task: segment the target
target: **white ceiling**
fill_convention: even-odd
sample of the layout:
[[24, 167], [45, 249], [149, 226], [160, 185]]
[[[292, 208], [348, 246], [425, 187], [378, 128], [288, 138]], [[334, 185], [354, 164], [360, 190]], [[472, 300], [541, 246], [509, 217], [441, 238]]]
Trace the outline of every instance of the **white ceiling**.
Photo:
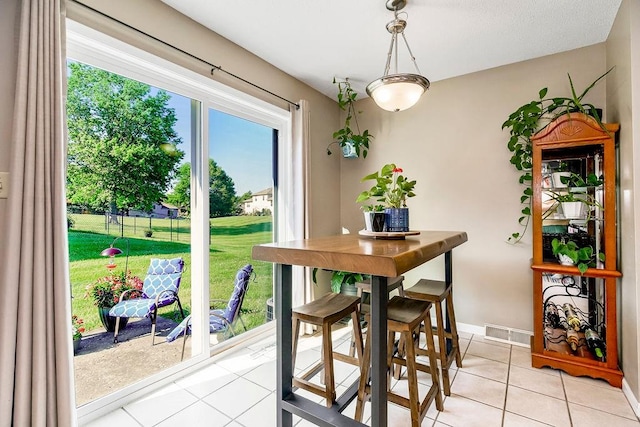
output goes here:
[[[348, 77], [362, 98], [367, 83], [383, 75], [391, 35], [386, 30], [386, 23], [393, 19], [393, 13], [386, 9], [384, 0], [162, 0], [163, 2], [291, 75], [333, 98], [337, 92], [332, 79]], [[405, 34], [422, 73], [432, 82], [512, 63], [595, 44], [606, 40], [622, 0], [409, 0], [402, 12], [407, 12]], [[401, 43], [398, 72], [415, 72], [405, 48]], [[224, 57], [213, 61], [224, 68]], [[228, 70], [241, 76], [243, 70]]]

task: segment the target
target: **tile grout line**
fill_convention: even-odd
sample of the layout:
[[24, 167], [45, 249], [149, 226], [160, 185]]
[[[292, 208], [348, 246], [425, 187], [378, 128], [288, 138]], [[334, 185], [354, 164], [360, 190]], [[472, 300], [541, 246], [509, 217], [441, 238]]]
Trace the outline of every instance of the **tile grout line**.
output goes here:
[[561, 372], [560, 377], [563, 389], [564, 396], [567, 409], [568, 416], [569, 418], [570, 426], [573, 427], [573, 422], [569, 405], [568, 396], [567, 398], [566, 388], [565, 384], [564, 377]]
[[509, 382], [511, 370], [511, 364], [512, 358], [513, 346], [510, 346], [509, 351], [509, 355], [507, 373], [505, 392], [505, 394], [503, 404], [502, 417], [501, 426], [505, 427], [504, 426], [506, 410], [507, 399], [509, 388]]

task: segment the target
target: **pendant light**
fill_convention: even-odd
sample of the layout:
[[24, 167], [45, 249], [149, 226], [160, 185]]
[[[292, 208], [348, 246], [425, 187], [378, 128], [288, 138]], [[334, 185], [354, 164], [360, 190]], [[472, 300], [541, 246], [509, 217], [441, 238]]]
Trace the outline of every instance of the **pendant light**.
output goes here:
[[[404, 33], [407, 22], [398, 17], [398, 11], [406, 7], [406, 0], [387, 0], [386, 8], [394, 12], [394, 19], [385, 26], [392, 35], [391, 44], [388, 52], [384, 75], [370, 83], [366, 88], [366, 92], [376, 103], [382, 109], [395, 112], [401, 111], [409, 108], [416, 104], [422, 95], [430, 86], [429, 80], [421, 74]], [[404, 73], [398, 73], [398, 35], [401, 35], [418, 74]], [[389, 74], [392, 55], [394, 59], [394, 74]]]

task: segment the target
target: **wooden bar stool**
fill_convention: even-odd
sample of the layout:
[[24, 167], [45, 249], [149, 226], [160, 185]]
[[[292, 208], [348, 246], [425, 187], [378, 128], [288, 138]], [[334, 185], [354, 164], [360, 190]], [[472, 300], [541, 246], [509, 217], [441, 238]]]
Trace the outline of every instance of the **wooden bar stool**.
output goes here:
[[[357, 293], [363, 300], [360, 306], [361, 313], [367, 315], [370, 311], [369, 297], [365, 303], [364, 301], [366, 294], [371, 295], [371, 281], [370, 280], [366, 282], [356, 282]], [[387, 282], [387, 294], [388, 294], [397, 289], [399, 296], [404, 296], [404, 289], [403, 284], [404, 276], [398, 276], [393, 278], [389, 278]], [[393, 377], [396, 379], [400, 379], [401, 373], [401, 367], [397, 364], [392, 372], [394, 372]], [[353, 356], [355, 349], [355, 338], [352, 337], [352, 342], [350, 351], [350, 355]]]
[[[452, 290], [451, 283], [447, 286], [446, 282], [426, 279], [421, 279], [412, 287], [404, 291], [407, 297], [430, 302], [434, 304], [436, 308], [436, 329], [435, 333], [438, 337], [439, 350], [436, 354], [440, 360], [444, 394], [450, 396], [450, 383], [448, 371], [454, 359], [458, 368], [462, 367], [461, 357], [453, 303]], [[450, 327], [450, 332], [445, 330], [442, 309], [442, 302], [446, 302], [446, 312]], [[447, 340], [451, 340], [451, 351], [447, 354]], [[423, 351], [419, 349], [419, 354], [423, 354]]]
[[[303, 389], [325, 398], [327, 407], [331, 407], [336, 398], [334, 371], [334, 359], [360, 367], [363, 356], [363, 342], [360, 321], [360, 315], [359, 306], [361, 301], [360, 297], [341, 294], [329, 293], [309, 303], [296, 308], [292, 309], [293, 331], [292, 364], [294, 375], [292, 382], [294, 387]], [[299, 376], [295, 376], [295, 364], [299, 335], [300, 321], [322, 327], [322, 358], [318, 363]], [[331, 329], [332, 325], [351, 314], [353, 326], [353, 335], [355, 339], [357, 357], [333, 352]], [[324, 369], [324, 386], [312, 383], [308, 380]]]
[[[440, 390], [436, 356], [431, 328], [430, 311], [431, 303], [403, 297], [395, 296], [389, 302], [387, 307], [388, 351], [388, 357], [387, 362], [390, 372], [392, 364], [398, 364], [407, 367], [409, 398], [403, 396], [390, 391], [388, 386], [387, 397], [388, 401], [408, 408], [411, 413], [411, 426], [416, 427], [420, 426], [432, 401], [436, 400], [436, 407], [439, 411], [443, 411], [443, 402]], [[364, 404], [370, 397], [369, 375], [371, 356], [371, 344], [367, 333], [356, 407], [354, 419], [362, 423]], [[413, 339], [414, 334], [418, 335], [422, 323], [427, 325], [426, 331], [427, 341], [427, 353], [429, 360], [429, 365], [422, 364], [416, 360], [418, 341]], [[417, 371], [419, 370], [431, 374], [432, 384], [422, 401], [419, 400], [418, 392]], [[404, 357], [393, 351], [396, 333], [400, 334], [402, 342], [414, 344], [405, 346]]]

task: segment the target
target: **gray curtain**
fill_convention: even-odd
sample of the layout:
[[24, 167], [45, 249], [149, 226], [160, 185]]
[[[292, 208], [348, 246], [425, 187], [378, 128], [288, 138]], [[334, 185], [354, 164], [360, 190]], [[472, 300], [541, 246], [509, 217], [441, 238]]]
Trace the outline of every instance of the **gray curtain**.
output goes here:
[[66, 85], [66, 69], [63, 51], [64, 41], [64, 0], [22, 0], [21, 7], [14, 117], [12, 135], [11, 180], [6, 219], [2, 222], [5, 227], [5, 250], [0, 271], [0, 312], [3, 318], [0, 327], [0, 426], [72, 426], [76, 424], [74, 392], [66, 223], [65, 192], [66, 153], [64, 104]]

